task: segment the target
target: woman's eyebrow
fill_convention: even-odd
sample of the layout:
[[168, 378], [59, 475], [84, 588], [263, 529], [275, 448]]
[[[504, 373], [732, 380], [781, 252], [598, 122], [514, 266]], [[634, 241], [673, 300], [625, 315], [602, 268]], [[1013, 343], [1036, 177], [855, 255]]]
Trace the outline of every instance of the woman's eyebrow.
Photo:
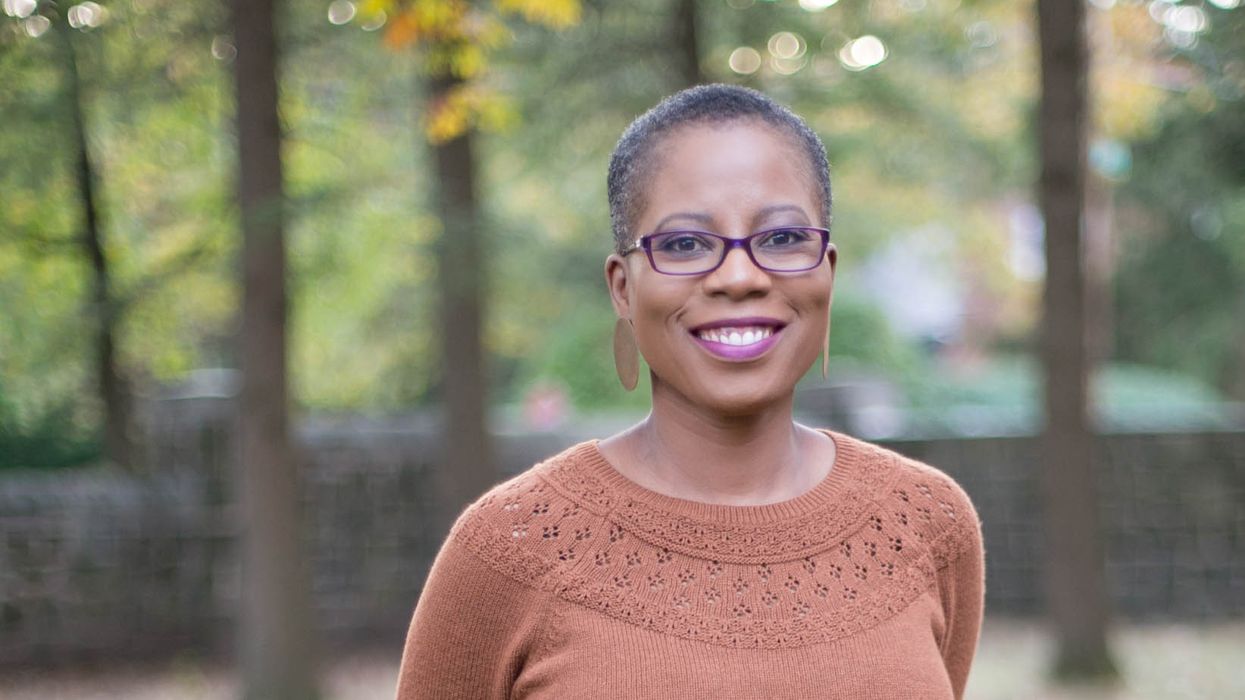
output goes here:
[[[653, 229], [659, 231], [672, 221], [682, 219], [688, 219], [696, 222], [705, 227], [710, 227], [714, 225], [714, 220], [712, 216], [706, 213], [698, 212], [676, 212], [661, 219]], [[759, 222], [781, 213], [794, 213], [798, 214], [807, 221], [809, 216], [802, 207], [792, 204], [780, 204], [778, 205], [770, 205], [762, 208], [754, 215], [753, 222]]]
[[654, 230], [660, 230], [673, 220], [680, 219], [690, 219], [695, 221], [704, 226], [708, 227], [713, 225], [713, 217], [706, 213], [690, 212], [680, 212], [671, 214], [660, 220], [654, 228]]
[[759, 210], [754, 218], [754, 221], [760, 221], [779, 213], [798, 213], [808, 221], [808, 214], [802, 207], [792, 204], [784, 204], [782, 205], [770, 205]]

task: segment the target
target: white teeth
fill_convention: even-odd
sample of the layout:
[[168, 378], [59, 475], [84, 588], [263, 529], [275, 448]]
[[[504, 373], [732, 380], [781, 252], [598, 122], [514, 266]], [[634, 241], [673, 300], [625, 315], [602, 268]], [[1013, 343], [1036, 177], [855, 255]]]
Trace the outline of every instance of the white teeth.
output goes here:
[[703, 330], [697, 333], [699, 337], [708, 341], [736, 346], [745, 346], [754, 344], [773, 335], [774, 329], [770, 327], [749, 327], [745, 328], [720, 328]]

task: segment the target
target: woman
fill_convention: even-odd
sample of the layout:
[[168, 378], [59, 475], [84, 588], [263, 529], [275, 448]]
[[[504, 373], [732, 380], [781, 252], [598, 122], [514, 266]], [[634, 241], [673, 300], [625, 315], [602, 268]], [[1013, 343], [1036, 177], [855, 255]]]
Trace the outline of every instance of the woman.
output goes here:
[[635, 121], [622, 137], [610, 162], [609, 197], [617, 250], [606, 260], [605, 275], [618, 320], [615, 343], [620, 378], [629, 389], [636, 385], [636, 346], [652, 370], [652, 411], [640, 424], [607, 439], [577, 445], [489, 491], [460, 516], [438, 557], [415, 611], [399, 676], [398, 698], [959, 698], [963, 693], [983, 613], [983, 551], [977, 515], [963, 491], [940, 471], [847, 436], [803, 427], [792, 419], [793, 387], [820, 354], [824, 362], [837, 251], [828, 241], [830, 186], [824, 146], [803, 121], [757, 91], [711, 84], [677, 93]]

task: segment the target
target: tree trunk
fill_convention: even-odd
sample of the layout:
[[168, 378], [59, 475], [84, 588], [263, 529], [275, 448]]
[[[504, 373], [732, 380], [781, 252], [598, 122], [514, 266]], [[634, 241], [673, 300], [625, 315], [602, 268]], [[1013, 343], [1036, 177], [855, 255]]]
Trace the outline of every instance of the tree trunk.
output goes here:
[[1054, 672], [1058, 678], [1102, 678], [1116, 675], [1106, 641], [1108, 607], [1094, 473], [1095, 443], [1090, 414], [1090, 354], [1088, 344], [1088, 290], [1084, 238], [1088, 112], [1088, 52], [1084, 0], [1038, 0], [1042, 92], [1039, 119], [1041, 169], [1039, 199], [1045, 222], [1046, 273], [1041, 355], [1045, 378], [1045, 429], [1042, 442], [1048, 605], [1059, 643]]
[[[1245, 324], [1239, 324], [1234, 337], [1238, 338], [1235, 344], [1236, 349], [1234, 359], [1230, 357], [1225, 370], [1226, 378], [1224, 382], [1229, 397], [1236, 402], [1245, 403]], [[1237, 299], [1236, 307], [1238, 310], [1237, 319], [1245, 318], [1245, 290], [1242, 290]], [[1245, 410], [1238, 414], [1240, 420], [1245, 421]]]
[[696, 0], [675, 0], [675, 14], [672, 24], [672, 40], [678, 69], [676, 73], [680, 81], [679, 89], [697, 85], [705, 82], [705, 77], [701, 69], [698, 40], [698, 25]]
[[288, 432], [286, 345], [287, 296], [285, 286], [284, 202], [277, 83], [277, 51], [274, 30], [274, 0], [234, 0], [232, 17], [237, 49], [235, 68], [239, 162], [238, 197], [243, 233], [243, 301], [240, 346], [242, 377], [239, 430], [241, 452], [237, 482], [243, 517], [243, 580], [240, 640], [246, 698], [269, 700], [313, 698], [317, 693], [312, 661], [312, 623], [307, 569], [302, 555], [298, 463]]
[[[482, 238], [471, 130], [456, 138], [432, 147], [435, 166], [433, 193], [442, 228], [438, 249], [442, 370], [441, 397], [444, 411], [441, 478], [442, 510], [439, 516], [445, 526], [462, 508], [496, 481], [492, 444], [487, 422], [486, 360], [481, 338], [484, 315], [484, 287], [486, 283], [481, 250]], [[461, 83], [451, 76], [431, 80], [431, 99], [435, 104]]]
[[118, 318], [118, 310], [111, 293], [110, 267], [104, 251], [103, 236], [98, 207], [98, 180], [89, 149], [78, 60], [73, 43], [73, 30], [62, 13], [54, 13], [55, 33], [63, 46], [65, 103], [69, 114], [75, 158], [75, 180], [82, 209], [81, 244], [92, 270], [92, 286], [88, 317], [93, 334], [93, 352], [97, 389], [104, 408], [104, 452], [109, 461], [124, 468], [133, 469], [136, 455], [131, 434], [132, 409], [128, 388], [117, 365], [115, 346], [115, 330]]

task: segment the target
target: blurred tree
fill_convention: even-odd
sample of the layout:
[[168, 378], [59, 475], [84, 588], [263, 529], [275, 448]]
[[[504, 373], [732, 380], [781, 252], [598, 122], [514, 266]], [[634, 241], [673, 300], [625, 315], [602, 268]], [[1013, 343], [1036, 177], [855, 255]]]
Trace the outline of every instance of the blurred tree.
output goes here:
[[1081, 0], [1038, 0], [1037, 10], [1041, 67], [1041, 87], [1038, 124], [1040, 161], [1039, 200], [1045, 224], [1046, 271], [1040, 353], [1044, 372], [1045, 427], [1042, 438], [1042, 464], [1045, 499], [1046, 569], [1049, 611], [1059, 643], [1053, 672], [1059, 678], [1096, 678], [1117, 674], [1106, 642], [1108, 605], [1094, 472], [1095, 446], [1091, 425], [1089, 386], [1091, 363], [1088, 340], [1089, 286], [1085, 275], [1084, 234], [1087, 142], [1089, 123], [1088, 91], [1089, 51], [1086, 33], [1086, 4]]
[[705, 76], [701, 68], [701, 60], [699, 46], [697, 0], [674, 0], [675, 15], [671, 24], [671, 42], [679, 69], [676, 73], [681, 79], [682, 87], [692, 86], [705, 82]]
[[[84, 435], [104, 435], [105, 456], [120, 467], [136, 468], [142, 454], [134, 446], [133, 383], [149, 375], [159, 353], [135, 353], [136, 335], [147, 349], [169, 347], [169, 338], [134, 325], [156, 316], [164, 320], [178, 314], [166, 300], [175, 277], [184, 295], [201, 291], [183, 276], [220, 247], [218, 237], [170, 235], [151, 240], [169, 224], [151, 220], [151, 198], [135, 184], [135, 166], [157, 150], [179, 144], [156, 138], [126, 138], [126, 123], [146, 116], [194, 113], [194, 106], [169, 99], [153, 59], [168, 51], [167, 42], [132, 41], [130, 32], [139, 32], [131, 3], [6, 3], [5, 10], [15, 21], [0, 26], [0, 60], [8, 77], [1, 95], [12, 137], [0, 141], [0, 171], [6, 206], [0, 207], [0, 267], [11, 264], [3, 278], [37, 303], [0, 302], [5, 309], [4, 329], [20, 342], [1, 343], [0, 368], [15, 407], [9, 428], [19, 433], [49, 424], [47, 417], [55, 416], [63, 440], [78, 444]], [[203, 24], [198, 14], [175, 13], [162, 19], [170, 31], [179, 32]], [[90, 297], [84, 312], [69, 316], [68, 304], [79, 297]], [[182, 139], [198, 134], [181, 122], [177, 133]], [[135, 131], [151, 136], [151, 120]], [[182, 230], [198, 232], [198, 226], [178, 222]], [[200, 296], [197, 308], [211, 308]]]
[[[974, 239], [965, 255], [1000, 256], [992, 197], [1018, 184], [1020, 105], [1026, 89], [1024, 41], [965, 44], [965, 25], [987, 24], [1006, 37], [1018, 11], [987, 2], [953, 12], [940, 5], [873, 13], [843, 2], [816, 14], [786, 2], [714, 8], [701, 2], [694, 18], [703, 79], [745, 81], [790, 102], [826, 135], [834, 164], [837, 192], [835, 236], [849, 260], [858, 260], [895, 232], [936, 218], [954, 222], [953, 235]], [[282, 94], [289, 125], [287, 179], [299, 215], [290, 220], [293, 396], [314, 409], [391, 408], [428, 403], [438, 340], [419, 331], [435, 325], [432, 284], [439, 283], [426, 252], [441, 226], [399, 193], [434, 189], [406, 150], [397, 120], [414, 100], [406, 56], [429, 62], [422, 52], [395, 52], [387, 59], [342, 30], [397, 27], [396, 9], [384, 24], [368, 19], [369, 3], [360, 3], [353, 23], [309, 0], [295, 4], [286, 32], [292, 40]], [[478, 202], [489, 232], [484, 342], [494, 366], [488, 373], [502, 390], [533, 375], [545, 345], [570, 318], [567, 309], [587, 294], [602, 296], [599, 263], [610, 242], [604, 219], [603, 162], [625, 123], [671, 90], [686, 85], [687, 42], [674, 41], [684, 2], [649, 0], [637, 4], [587, 4], [584, 24], [562, 35], [551, 52], [547, 31], [513, 22], [514, 44], [482, 22], [472, 28], [485, 50], [498, 41], [494, 70], [482, 73], [423, 130], [504, 123], [513, 111], [525, 115], [525, 127], [501, 137], [472, 132]], [[206, 9], [151, 0], [137, 4], [120, 1], [110, 5], [115, 30], [102, 32], [109, 71], [96, 79], [107, 102], [97, 149], [111, 175], [104, 210], [121, 231], [110, 254], [127, 289], [189, 240], [215, 240], [212, 256], [167, 285], [139, 298], [122, 326], [121, 354], [137, 375], [172, 380], [201, 363], [228, 364], [228, 314], [235, 293], [223, 268], [229, 251], [227, 199], [215, 189], [226, 161], [215, 146], [222, 108], [212, 76], [232, 60], [233, 47]], [[905, 48], [872, 69], [848, 72], [835, 56], [844, 40], [869, 31]], [[769, 40], [784, 32], [798, 35], [803, 56], [784, 63], [769, 55]], [[734, 73], [726, 59], [740, 45], [755, 48], [765, 60], [753, 74]], [[440, 59], [471, 67], [480, 55], [469, 51]], [[1013, 282], [997, 271], [991, 290], [1006, 291]], [[360, 340], [368, 345], [365, 362], [357, 354]], [[499, 92], [520, 105], [509, 111]]]
[[[76, 32], [71, 25], [70, 9], [45, 5], [43, 10], [61, 47], [65, 106], [69, 119], [68, 130], [75, 163], [75, 182], [81, 209], [81, 229], [79, 240], [92, 274], [91, 295], [85, 316], [93, 331], [94, 367], [97, 390], [103, 405], [104, 454], [113, 464], [133, 469], [137, 456], [133, 436], [132, 402], [129, 388], [118, 366], [116, 347], [116, 333], [118, 310], [114, 297], [111, 269], [105, 250], [103, 227], [98, 203], [99, 177], [88, 143], [85, 101], [79, 67], [80, 60], [74, 46]], [[79, 11], [73, 22], [80, 26], [86, 20]]]
[[[446, 521], [495, 481], [497, 477], [487, 417], [487, 366], [481, 338], [487, 280], [483, 265], [484, 237], [479, 229], [483, 219], [478, 202], [476, 164], [471, 133], [465, 130], [460, 134], [432, 145], [436, 166], [434, 198], [442, 227], [439, 241], [438, 268], [442, 378], [440, 390], [444, 418], [442, 444], [445, 503], [443, 516]], [[433, 77], [430, 82], [433, 109], [450, 109], [446, 104], [464, 89], [462, 79], [451, 74]]]
[[275, 0], [232, 0], [232, 23], [237, 53], [234, 69], [237, 99], [238, 199], [243, 237], [242, 272], [243, 299], [239, 356], [243, 376], [238, 418], [240, 453], [236, 486], [243, 510], [243, 602], [240, 628], [244, 673], [244, 696], [255, 700], [312, 699], [318, 694], [312, 658], [313, 623], [308, 572], [302, 552], [299, 461], [290, 439], [288, 422], [286, 317], [287, 310], [281, 122], [278, 113], [278, 47], [274, 28]]
[[1175, 45], [1167, 35], [1157, 40], [1154, 75], [1165, 79], [1174, 98], [1166, 105], [1157, 128], [1139, 138], [1133, 148], [1131, 176], [1120, 187], [1120, 218], [1129, 234], [1115, 277], [1116, 353], [1122, 359], [1167, 367], [1199, 377], [1238, 401], [1245, 401], [1245, 48], [1245, 8], [1222, 9], [1205, 4], [1206, 32], [1200, 36], [1176, 35], [1184, 45]]
[[[688, 81], [679, 0], [583, 4], [583, 20], [551, 46], [548, 30], [521, 22], [475, 23], [503, 4], [471, 3], [475, 49], [441, 58], [467, 67], [489, 59], [456, 100], [433, 101], [412, 74], [429, 63], [430, 35], [395, 52], [368, 38], [397, 26], [397, 9], [380, 22], [370, 1], [291, 0], [282, 31], [286, 50], [282, 86], [289, 221], [291, 398], [313, 410], [421, 409], [439, 395], [439, 346], [436, 260], [442, 230], [431, 193], [419, 204], [410, 192], [433, 193], [434, 152], [419, 152], [429, 130], [500, 124], [521, 113], [525, 126], [499, 136], [483, 128], [470, 133], [480, 228], [487, 228], [483, 331], [491, 396], [513, 400], [538, 374], [565, 373], [584, 406], [636, 405], [606, 383], [587, 382], [597, 331], [584, 299], [599, 301], [597, 322], [609, 326], [599, 266], [610, 245], [603, 176], [610, 148], [631, 118]], [[996, 310], [983, 337], [1017, 339], [1029, 333], [1037, 285], [1011, 268], [1010, 216], [1026, 201], [1034, 160], [1026, 147], [1037, 71], [1029, 5], [988, 0], [973, 2], [701, 2], [695, 3], [695, 41], [703, 79], [741, 82], [765, 90], [807, 117], [829, 146], [836, 190], [834, 237], [842, 252], [843, 292], [861, 260], [912, 228], [937, 224]], [[235, 53], [217, 3], [111, 0], [102, 26], [80, 28], [92, 154], [105, 177], [99, 205], [117, 309], [117, 361], [136, 388], [179, 379], [196, 367], [233, 364], [233, 214], [224, 123], [231, 113], [227, 75]], [[1110, 10], [1090, 8], [1113, 29], [1093, 76], [1098, 132], [1119, 141], [1144, 140], [1120, 202], [1128, 245], [1121, 248], [1119, 355], [1189, 369], [1219, 383], [1234, 350], [1228, 294], [1242, 267], [1227, 252], [1239, 228], [1228, 195], [1209, 197], [1212, 173], [1181, 145], [1198, 139], [1193, 117], [1227, 108], [1226, 86], [1236, 80], [1230, 54], [1207, 51], [1241, 13], [1203, 5], [1212, 30], [1180, 60], [1138, 64], [1138, 56], [1168, 31], [1147, 5], [1116, 3]], [[98, 401], [80, 390], [93, 382], [89, 333], [79, 314], [91, 280], [78, 246], [71, 142], [45, 125], [68, 122], [62, 108], [57, 35], [16, 17], [0, 24], [0, 96], [8, 126], [0, 135], [0, 372], [15, 429], [46, 438], [40, 425], [100, 425]], [[878, 39], [882, 62], [866, 67], [850, 63], [849, 45], [863, 35]], [[1167, 215], [1136, 206], [1178, 201], [1169, 214], [1187, 232], [1165, 244]], [[1221, 60], [1215, 86], [1189, 67], [1202, 54]], [[1164, 104], [1169, 92], [1190, 116], [1182, 131]], [[1162, 168], [1180, 169], [1189, 187], [1171, 187]], [[180, 268], [175, 263], [202, 242], [209, 251]], [[411, 105], [426, 116], [423, 130], [410, 129]], [[860, 352], [839, 333], [832, 353]]]
[[501, 16], [506, 13], [522, 15], [528, 21], [561, 28], [579, 21], [579, 0], [498, 0], [492, 12], [459, 0], [390, 1], [372, 3], [366, 14], [390, 17], [384, 41], [395, 49], [418, 47], [428, 80], [429, 100], [424, 128], [432, 149], [435, 174], [431, 196], [442, 226], [437, 246], [442, 378], [440, 394], [444, 418], [442, 433], [442, 521], [447, 524], [468, 502], [497, 480], [487, 416], [487, 370], [481, 334], [485, 315], [484, 302], [489, 287], [484, 264], [485, 235], [478, 196], [478, 177], [472, 130], [499, 126], [510, 120], [508, 104], [480, 79], [490, 52], [507, 34]]

